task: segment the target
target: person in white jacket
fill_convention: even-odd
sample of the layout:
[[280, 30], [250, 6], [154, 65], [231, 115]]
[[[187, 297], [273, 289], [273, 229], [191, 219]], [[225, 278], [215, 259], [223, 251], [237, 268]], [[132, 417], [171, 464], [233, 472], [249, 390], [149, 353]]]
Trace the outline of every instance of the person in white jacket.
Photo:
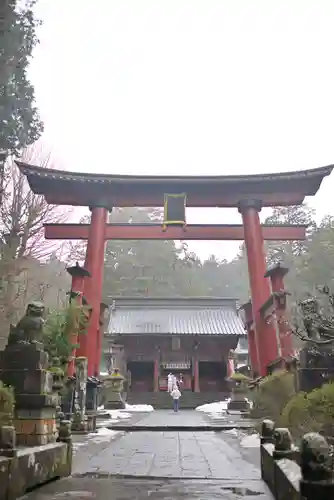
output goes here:
[[178, 412], [179, 410], [179, 402], [181, 395], [181, 393], [177, 386], [175, 386], [172, 391], [171, 394], [171, 395], [173, 399], [173, 406], [174, 412]]
[[173, 374], [171, 373], [170, 372], [167, 378], [167, 389], [169, 393], [171, 393], [173, 389]]

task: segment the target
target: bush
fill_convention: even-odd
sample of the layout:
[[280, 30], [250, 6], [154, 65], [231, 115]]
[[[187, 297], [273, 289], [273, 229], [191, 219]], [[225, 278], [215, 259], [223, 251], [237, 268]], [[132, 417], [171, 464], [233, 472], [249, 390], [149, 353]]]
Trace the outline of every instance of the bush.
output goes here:
[[288, 427], [292, 433], [294, 437], [301, 437], [305, 433], [311, 430], [311, 420], [308, 407], [309, 407], [308, 394], [303, 392], [300, 392], [293, 397], [287, 404], [283, 411], [279, 424], [283, 427]]
[[293, 373], [285, 371], [278, 371], [273, 374], [264, 378], [252, 392], [253, 407], [250, 415], [257, 418], [271, 418], [277, 422], [279, 422], [283, 410], [291, 399], [295, 394], [295, 382]]
[[52, 364], [54, 358], [60, 361], [61, 368], [66, 371], [67, 364], [72, 354], [73, 348], [78, 347], [78, 345], [71, 343], [71, 334], [75, 332], [79, 335], [86, 333], [84, 329], [87, 324], [87, 321], [84, 308], [83, 306], [78, 306], [73, 301], [70, 305], [63, 309], [50, 311], [45, 324], [44, 333], [44, 347], [50, 356], [50, 360]]
[[309, 393], [298, 393], [286, 406], [282, 415], [281, 424], [289, 428], [296, 437], [300, 437], [306, 432], [314, 431], [315, 432], [333, 433], [334, 423], [334, 383], [327, 383], [320, 388], [314, 390]]
[[235, 372], [235, 373], [231, 375], [230, 380], [237, 382], [241, 382], [240, 383], [244, 382], [248, 382], [250, 381], [249, 377], [248, 377], [243, 374], [239, 372]]

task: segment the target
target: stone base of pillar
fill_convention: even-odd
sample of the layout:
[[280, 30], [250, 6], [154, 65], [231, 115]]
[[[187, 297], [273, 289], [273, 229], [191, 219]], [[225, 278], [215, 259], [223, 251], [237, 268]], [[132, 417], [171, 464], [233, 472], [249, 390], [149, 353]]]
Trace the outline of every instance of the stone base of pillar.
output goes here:
[[86, 416], [84, 419], [85, 420], [76, 420], [74, 416], [74, 419], [72, 423], [72, 429], [71, 427], [72, 433], [73, 434], [86, 434], [89, 432], [88, 429], [88, 421]]
[[234, 400], [230, 399], [232, 400], [228, 403], [227, 410], [227, 411], [231, 411], [249, 412], [250, 408], [249, 402], [245, 399], [241, 400]]
[[96, 412], [87, 412], [87, 426], [88, 432], [94, 432], [96, 431], [96, 427], [97, 417]]
[[124, 402], [122, 398], [120, 393], [113, 393], [111, 392], [108, 396], [108, 400], [104, 402], [104, 408], [105, 410], [118, 409], [124, 409]]

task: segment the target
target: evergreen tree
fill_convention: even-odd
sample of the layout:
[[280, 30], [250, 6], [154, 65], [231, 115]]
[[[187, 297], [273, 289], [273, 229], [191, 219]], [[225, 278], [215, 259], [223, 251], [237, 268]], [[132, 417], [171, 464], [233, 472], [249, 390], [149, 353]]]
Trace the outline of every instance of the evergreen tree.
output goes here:
[[35, 104], [34, 89], [27, 77], [27, 70], [33, 49], [37, 43], [36, 29], [39, 23], [34, 16], [33, 10], [36, 0], [6, 0], [1, 2], [0, 11], [0, 149], [8, 154], [16, 154], [24, 147], [31, 144], [39, 138], [43, 128]]

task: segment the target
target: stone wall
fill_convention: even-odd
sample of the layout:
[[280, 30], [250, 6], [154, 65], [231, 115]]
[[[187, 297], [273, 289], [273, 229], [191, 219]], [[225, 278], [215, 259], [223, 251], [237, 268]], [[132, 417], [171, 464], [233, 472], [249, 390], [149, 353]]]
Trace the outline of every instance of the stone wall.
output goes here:
[[300, 448], [294, 445], [289, 430], [284, 428], [275, 428], [274, 422], [270, 420], [263, 420], [261, 434], [261, 476], [268, 486], [276, 500], [329, 500], [334, 499], [333, 449], [323, 435], [315, 433], [305, 434], [301, 441]]

